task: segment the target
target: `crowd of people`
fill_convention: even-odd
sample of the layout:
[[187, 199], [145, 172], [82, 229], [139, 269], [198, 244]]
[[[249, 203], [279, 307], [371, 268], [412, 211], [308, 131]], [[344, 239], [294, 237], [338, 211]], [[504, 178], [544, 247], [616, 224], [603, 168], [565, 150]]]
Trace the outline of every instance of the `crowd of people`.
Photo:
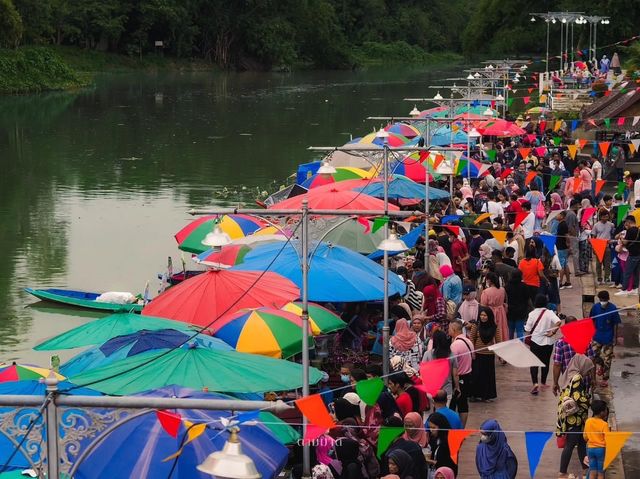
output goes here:
[[[314, 473], [321, 478], [369, 479], [380, 476], [390, 478], [456, 478], [458, 465], [451, 459], [447, 438], [449, 431], [466, 427], [474, 403], [500, 400], [495, 378], [503, 361], [488, 347], [515, 338], [525, 341], [544, 367], [530, 367], [531, 395], [553, 393], [558, 396], [557, 435], [562, 454], [558, 477], [569, 477], [567, 470], [576, 447], [581, 466], [602, 478], [603, 439], [608, 411], [607, 404], [593, 398], [593, 389], [607, 386], [620, 317], [617, 306], [611, 301], [609, 288], [617, 288], [615, 295], [637, 295], [640, 264], [640, 181], [623, 170], [629, 151], [624, 142], [615, 142], [606, 157], [596, 154], [571, 157], [568, 147], [572, 141], [561, 131], [538, 131], [535, 122], [526, 126], [531, 133], [507, 143], [496, 141], [497, 156], [486, 177], [455, 180], [453, 200], [431, 204], [428, 234], [419, 239], [412, 254], [394, 258], [390, 267], [407, 283], [407, 296], [392, 298], [390, 309], [390, 377], [375, 407], [363, 404], [353, 387], [357, 381], [381, 375], [381, 367], [374, 361], [362, 368], [346, 363], [340, 371], [344, 385], [329, 403], [339, 427], [327, 433], [331, 447], [317, 452], [318, 464]], [[558, 332], [560, 326], [576, 320], [577, 312], [564, 311], [559, 291], [575, 287], [572, 278], [592, 272], [591, 238], [605, 239], [608, 244], [602, 261], [596, 261], [597, 300], [591, 312], [596, 332], [586, 354], [577, 354]], [[497, 420], [484, 420], [476, 453], [476, 467], [481, 478], [516, 478], [517, 463]], [[364, 308], [343, 315], [349, 326], [340, 339], [340, 347], [382, 355], [383, 320]], [[420, 363], [447, 358], [450, 372], [438, 392], [431, 397], [421, 390]], [[394, 440], [381, 458], [374, 456], [380, 426], [405, 427], [405, 433]], [[595, 194], [595, 181], [609, 177], [625, 179], [625, 190], [610, 195], [610, 186]], [[520, 147], [547, 146], [546, 155], [522, 157]], [[376, 340], [366, 342], [373, 327]], [[553, 186], [551, 177], [560, 176]]]

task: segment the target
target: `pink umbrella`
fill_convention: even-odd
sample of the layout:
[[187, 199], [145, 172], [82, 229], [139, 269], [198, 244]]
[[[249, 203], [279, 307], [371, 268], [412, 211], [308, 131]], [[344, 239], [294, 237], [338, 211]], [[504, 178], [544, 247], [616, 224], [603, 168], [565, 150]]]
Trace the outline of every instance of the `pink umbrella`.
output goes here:
[[479, 123], [476, 127], [479, 132], [484, 136], [510, 137], [519, 136], [526, 134], [526, 131], [513, 123], [503, 119], [498, 119], [494, 120], [488, 120]]
[[[326, 187], [319, 187], [308, 192], [308, 193], [290, 198], [274, 205], [269, 209], [299, 210], [302, 206], [302, 202], [304, 198], [308, 198], [308, 206], [312, 209], [343, 210], [384, 210], [384, 202], [381, 200], [360, 192], [340, 190], [336, 188], [327, 189]], [[399, 210], [397, 206], [389, 204], [387, 210]]]
[[226, 316], [244, 308], [268, 307], [279, 308], [300, 297], [299, 288], [291, 281], [273, 272], [211, 270], [186, 280], [165, 291], [144, 307], [142, 315], [157, 316], [205, 327]]

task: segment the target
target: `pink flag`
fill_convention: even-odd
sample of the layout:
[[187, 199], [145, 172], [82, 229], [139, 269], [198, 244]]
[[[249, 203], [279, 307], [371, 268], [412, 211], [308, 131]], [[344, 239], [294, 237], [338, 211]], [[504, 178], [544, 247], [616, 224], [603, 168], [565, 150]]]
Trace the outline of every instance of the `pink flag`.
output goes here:
[[371, 229], [371, 224], [367, 218], [360, 215], [357, 219], [358, 223], [362, 225], [364, 228], [364, 234], [366, 234], [370, 233]]
[[449, 358], [442, 358], [420, 363], [420, 376], [422, 383], [415, 386], [416, 388], [434, 396], [442, 386], [448, 377], [450, 371]]
[[597, 209], [597, 208], [594, 207], [584, 208], [581, 220], [581, 226], [583, 226], [592, 218], [595, 213]]

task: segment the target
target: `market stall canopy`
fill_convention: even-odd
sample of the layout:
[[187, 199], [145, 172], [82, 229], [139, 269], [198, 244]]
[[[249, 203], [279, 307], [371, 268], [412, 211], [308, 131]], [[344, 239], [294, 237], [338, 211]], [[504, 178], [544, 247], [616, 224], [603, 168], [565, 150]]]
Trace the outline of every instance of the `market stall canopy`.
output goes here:
[[[268, 209], [289, 210], [301, 210], [303, 199], [308, 199], [308, 208], [313, 209], [342, 210], [340, 209], [357, 210], [380, 211], [385, 209], [384, 202], [376, 198], [358, 192], [350, 191], [344, 191], [337, 188], [326, 189], [325, 187], [310, 190], [306, 194], [287, 199]], [[394, 205], [389, 205], [387, 209], [395, 211], [400, 209]]]
[[205, 251], [210, 248], [202, 244], [202, 241], [208, 233], [212, 232], [216, 225], [220, 227], [223, 232], [227, 233], [232, 240], [241, 238], [249, 235], [264, 227], [268, 226], [267, 222], [255, 216], [240, 214], [232, 214], [228, 215], [205, 215], [191, 222], [174, 235], [178, 244], [178, 248], [184, 251], [198, 254]]
[[[392, 178], [388, 184], [388, 198], [395, 199], [417, 199], [424, 200], [426, 191], [424, 184], [420, 184], [407, 178]], [[383, 182], [376, 182], [358, 190], [368, 195], [380, 198], [384, 197], [384, 186]], [[443, 190], [431, 187], [429, 189], [429, 199], [433, 200], [446, 199], [450, 197], [449, 193]]]

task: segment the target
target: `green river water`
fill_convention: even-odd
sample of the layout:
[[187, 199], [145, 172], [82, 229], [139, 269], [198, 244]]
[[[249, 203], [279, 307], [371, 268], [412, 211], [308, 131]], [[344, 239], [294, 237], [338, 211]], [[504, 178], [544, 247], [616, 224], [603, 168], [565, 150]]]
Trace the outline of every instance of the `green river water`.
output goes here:
[[[150, 280], [152, 296], [158, 289], [157, 273], [164, 269], [169, 255], [178, 266], [180, 255], [172, 235], [193, 218], [186, 213], [190, 208], [243, 203], [252, 205], [257, 190], [275, 190], [300, 164], [318, 157], [306, 147], [340, 145], [381, 125], [364, 119], [373, 115], [407, 115], [414, 105], [402, 100], [408, 96], [433, 96], [428, 84], [451, 75], [451, 71], [424, 68], [408, 69], [389, 68], [356, 72], [306, 72], [290, 74], [243, 73], [125, 74], [99, 77], [94, 88], [73, 92], [0, 97], [0, 259], [0, 360], [14, 360], [47, 365], [50, 353], [35, 353], [30, 349], [41, 340], [104, 314], [57, 307], [41, 302], [21, 291], [26, 287], [61, 287], [99, 291], [111, 290], [141, 292]], [[72, 352], [61, 354], [63, 361]]]

